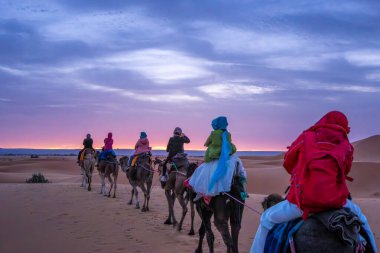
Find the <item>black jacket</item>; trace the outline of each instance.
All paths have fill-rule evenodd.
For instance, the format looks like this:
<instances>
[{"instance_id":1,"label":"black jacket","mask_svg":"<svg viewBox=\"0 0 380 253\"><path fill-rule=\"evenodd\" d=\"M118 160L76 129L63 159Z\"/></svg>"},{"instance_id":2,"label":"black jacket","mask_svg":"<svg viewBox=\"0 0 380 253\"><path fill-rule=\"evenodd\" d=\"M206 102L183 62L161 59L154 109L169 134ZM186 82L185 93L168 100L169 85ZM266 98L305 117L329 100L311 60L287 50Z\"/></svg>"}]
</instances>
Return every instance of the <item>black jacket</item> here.
<instances>
[{"instance_id":1,"label":"black jacket","mask_svg":"<svg viewBox=\"0 0 380 253\"><path fill-rule=\"evenodd\" d=\"M167 150L165 151L169 152L168 157L173 157L178 153L184 153L184 143L190 143L190 139L186 136L181 137L179 136L174 136L170 138L167 146Z\"/></svg>"},{"instance_id":2,"label":"black jacket","mask_svg":"<svg viewBox=\"0 0 380 253\"><path fill-rule=\"evenodd\" d=\"M87 139L87 138L83 140L83 144L85 149L87 148L91 148L92 150L93 146L93 142L92 138Z\"/></svg>"}]
</instances>

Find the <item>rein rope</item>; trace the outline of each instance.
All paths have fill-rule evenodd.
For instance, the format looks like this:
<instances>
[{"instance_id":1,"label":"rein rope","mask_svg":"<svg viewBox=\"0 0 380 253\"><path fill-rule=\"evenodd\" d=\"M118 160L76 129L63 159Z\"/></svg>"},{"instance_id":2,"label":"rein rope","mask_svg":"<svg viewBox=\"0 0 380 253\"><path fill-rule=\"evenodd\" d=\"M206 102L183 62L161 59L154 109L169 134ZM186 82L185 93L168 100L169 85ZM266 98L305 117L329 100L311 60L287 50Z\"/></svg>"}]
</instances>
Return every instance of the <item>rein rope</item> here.
<instances>
[{"instance_id":1,"label":"rein rope","mask_svg":"<svg viewBox=\"0 0 380 253\"><path fill-rule=\"evenodd\" d=\"M241 205L245 206L246 207L252 211L259 215L263 214L262 213L249 206L243 202L238 199L234 197L230 194L226 192L221 193L226 195L227 195L227 196Z\"/></svg>"},{"instance_id":2,"label":"rein rope","mask_svg":"<svg viewBox=\"0 0 380 253\"><path fill-rule=\"evenodd\" d=\"M177 173L186 177L188 176L184 173L179 171L175 163L173 162L172 164L175 169L175 171L172 171L169 173L173 172Z\"/></svg>"},{"instance_id":3,"label":"rein rope","mask_svg":"<svg viewBox=\"0 0 380 253\"><path fill-rule=\"evenodd\" d=\"M156 173L157 171L156 172L154 168L152 169L148 169L144 167L146 166L141 165L138 163L137 162L136 167L140 167L145 170L149 172Z\"/></svg>"}]
</instances>

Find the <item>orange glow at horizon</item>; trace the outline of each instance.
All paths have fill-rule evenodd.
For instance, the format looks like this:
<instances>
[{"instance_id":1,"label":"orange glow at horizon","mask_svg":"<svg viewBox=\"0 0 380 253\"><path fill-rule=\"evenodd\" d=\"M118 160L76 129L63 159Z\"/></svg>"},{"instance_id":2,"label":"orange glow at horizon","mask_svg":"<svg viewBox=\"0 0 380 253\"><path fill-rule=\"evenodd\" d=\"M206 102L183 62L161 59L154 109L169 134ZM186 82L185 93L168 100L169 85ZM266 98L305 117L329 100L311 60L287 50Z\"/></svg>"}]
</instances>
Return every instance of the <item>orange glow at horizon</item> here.
<instances>
[{"instance_id":1,"label":"orange glow at horizon","mask_svg":"<svg viewBox=\"0 0 380 253\"><path fill-rule=\"evenodd\" d=\"M50 145L36 144L32 145L28 144L30 145L8 145L0 147L0 148L9 149L53 149L51 150L58 149L80 149L83 147L81 146L71 144L63 145L58 145L54 146ZM238 144L238 151L283 151L284 149L273 147L251 148L241 146L240 149ZM185 145L185 150L200 151L205 151L207 147L203 147L201 148L198 146L188 144L190 145ZM126 145L114 145L114 149L134 149L134 146ZM162 145L154 145L153 147L152 145L152 150L166 150L166 146ZM98 147L96 144L95 147L96 149L100 149L102 147Z\"/></svg>"}]
</instances>

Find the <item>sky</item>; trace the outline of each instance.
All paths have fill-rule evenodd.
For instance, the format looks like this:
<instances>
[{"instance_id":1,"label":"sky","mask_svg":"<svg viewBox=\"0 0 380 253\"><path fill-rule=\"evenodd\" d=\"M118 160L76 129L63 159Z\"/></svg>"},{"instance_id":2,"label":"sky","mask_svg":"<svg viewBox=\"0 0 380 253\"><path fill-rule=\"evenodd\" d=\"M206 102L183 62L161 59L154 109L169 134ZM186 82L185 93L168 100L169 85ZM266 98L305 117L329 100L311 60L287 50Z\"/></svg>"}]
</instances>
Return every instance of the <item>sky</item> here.
<instances>
[{"instance_id":1,"label":"sky","mask_svg":"<svg viewBox=\"0 0 380 253\"><path fill-rule=\"evenodd\" d=\"M351 140L358 140L380 133L380 2L364 0L309 1L269 0L252 1L244 0L193 1L121 0L0 0L0 148L80 148L87 132L93 136L95 147L101 147L108 132L114 133L114 148L129 148L134 146L141 131L146 131L152 147L156 149L164 148L178 125L191 140L185 149L204 149L203 144L212 129L210 123L215 117L223 115L228 118L232 140L239 150L284 150L298 135L330 110L340 110L348 116L352 130L350 134Z\"/></svg>"}]
</instances>

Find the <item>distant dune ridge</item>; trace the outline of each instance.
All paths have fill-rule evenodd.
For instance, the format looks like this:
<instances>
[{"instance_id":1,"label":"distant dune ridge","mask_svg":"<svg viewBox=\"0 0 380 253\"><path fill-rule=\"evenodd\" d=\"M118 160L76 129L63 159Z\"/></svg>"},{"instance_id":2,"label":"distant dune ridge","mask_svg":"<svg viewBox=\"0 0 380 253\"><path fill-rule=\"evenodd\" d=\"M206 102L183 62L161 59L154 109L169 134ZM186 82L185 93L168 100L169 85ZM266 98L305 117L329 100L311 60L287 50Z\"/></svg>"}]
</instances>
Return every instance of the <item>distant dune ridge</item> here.
<instances>
[{"instance_id":1,"label":"distant dune ridge","mask_svg":"<svg viewBox=\"0 0 380 253\"><path fill-rule=\"evenodd\" d=\"M31 249L38 253L61 252L149 252L153 247L156 253L192 252L196 247L197 237L188 237L189 217L185 218L184 231L178 233L170 226L162 225L167 215L166 197L155 174L149 213L142 213L127 204L131 189L123 172L119 173L117 199L104 198L97 193L100 189L98 173L93 174L94 183L92 192L87 192L79 187L81 181L80 170L76 163L76 157L60 156L41 156L37 159L33 159L28 156L0 156L0 197L1 209L0 224L7 228L0 230L0 252L27 252ZM348 183L354 199L361 207L374 231L378 248L380 240L380 217L378 213L380 206L380 134L353 143L355 149L353 166L350 174L355 180ZM276 192L283 194L289 183L290 176L282 166L283 154L273 156L240 156L248 174L247 187L251 195L246 204L262 212L260 203L265 195ZM239 242L240 252L248 252L259 221L260 216L248 209L245 209ZM42 172L51 183L43 185L28 185L24 181L36 172ZM216 238L216 252L225 252L224 245L218 232L214 227ZM180 209L177 203L174 210L179 217ZM199 225L200 220L196 214L196 230ZM199 157L192 157L193 161L202 159ZM139 197L141 202L143 198L141 191ZM206 250L206 242L203 249Z\"/></svg>"},{"instance_id":2,"label":"distant dune ridge","mask_svg":"<svg viewBox=\"0 0 380 253\"><path fill-rule=\"evenodd\" d=\"M375 162L380 163L380 135L375 135L365 139L357 141L352 143L354 147L355 151L354 152L354 161L363 162Z\"/></svg>"}]
</instances>

